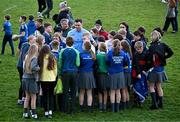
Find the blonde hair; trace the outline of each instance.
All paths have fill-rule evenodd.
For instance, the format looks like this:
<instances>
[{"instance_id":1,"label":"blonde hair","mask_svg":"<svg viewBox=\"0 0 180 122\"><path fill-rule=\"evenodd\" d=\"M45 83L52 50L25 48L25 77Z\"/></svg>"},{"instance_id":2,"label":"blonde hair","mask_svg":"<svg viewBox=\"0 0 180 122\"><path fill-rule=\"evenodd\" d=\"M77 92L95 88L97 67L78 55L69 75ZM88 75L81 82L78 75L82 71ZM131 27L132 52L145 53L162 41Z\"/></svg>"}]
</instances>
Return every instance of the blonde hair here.
<instances>
[{"instance_id":1,"label":"blonde hair","mask_svg":"<svg viewBox=\"0 0 180 122\"><path fill-rule=\"evenodd\" d=\"M137 41L134 46L134 48L139 48L143 47L143 43L141 41Z\"/></svg>"},{"instance_id":2,"label":"blonde hair","mask_svg":"<svg viewBox=\"0 0 180 122\"><path fill-rule=\"evenodd\" d=\"M31 61L33 57L37 57L38 51L38 46L36 44L32 44L29 49L24 62L24 68L25 72L30 73L32 73L30 66L31 68Z\"/></svg>"},{"instance_id":3,"label":"blonde hair","mask_svg":"<svg viewBox=\"0 0 180 122\"><path fill-rule=\"evenodd\" d=\"M159 41L161 39L161 35L158 31L154 30L155 31L151 32L151 40L152 42Z\"/></svg>"},{"instance_id":4,"label":"blonde hair","mask_svg":"<svg viewBox=\"0 0 180 122\"><path fill-rule=\"evenodd\" d=\"M61 33L59 32L55 32L53 36L54 37L59 37L57 38L61 39Z\"/></svg>"},{"instance_id":5,"label":"blonde hair","mask_svg":"<svg viewBox=\"0 0 180 122\"><path fill-rule=\"evenodd\" d=\"M131 58L132 58L132 53L130 44L125 40L122 40L121 42L121 46L124 51L128 52Z\"/></svg>"},{"instance_id":6,"label":"blonde hair","mask_svg":"<svg viewBox=\"0 0 180 122\"><path fill-rule=\"evenodd\" d=\"M98 48L100 51L105 52L107 51L106 44L104 42L100 42Z\"/></svg>"},{"instance_id":7,"label":"blonde hair","mask_svg":"<svg viewBox=\"0 0 180 122\"><path fill-rule=\"evenodd\" d=\"M112 43L114 51L113 54L114 55L116 56L120 54L119 53L121 49L120 50L121 44L119 39L115 39L115 41L114 39Z\"/></svg>"},{"instance_id":8,"label":"blonde hair","mask_svg":"<svg viewBox=\"0 0 180 122\"><path fill-rule=\"evenodd\" d=\"M36 39L36 42L38 45L40 51L41 46L42 47L44 43L43 41L45 41L45 37L42 35L38 35Z\"/></svg>"},{"instance_id":9,"label":"blonde hair","mask_svg":"<svg viewBox=\"0 0 180 122\"><path fill-rule=\"evenodd\" d=\"M88 36L90 39L90 35L87 31L85 34L84 32L82 36L85 37L83 36Z\"/></svg>"}]
</instances>

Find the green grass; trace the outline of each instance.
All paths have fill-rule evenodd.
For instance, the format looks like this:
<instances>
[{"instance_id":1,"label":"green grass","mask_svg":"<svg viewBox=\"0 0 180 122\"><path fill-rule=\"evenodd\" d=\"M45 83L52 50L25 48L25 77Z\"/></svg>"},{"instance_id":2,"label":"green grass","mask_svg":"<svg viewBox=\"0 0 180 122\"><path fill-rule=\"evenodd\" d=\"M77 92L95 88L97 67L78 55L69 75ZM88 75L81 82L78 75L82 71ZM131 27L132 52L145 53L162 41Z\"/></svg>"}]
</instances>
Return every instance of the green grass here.
<instances>
[{"instance_id":1,"label":"green grass","mask_svg":"<svg viewBox=\"0 0 180 122\"><path fill-rule=\"evenodd\" d=\"M68 0L68 2L71 7L74 18L82 18L84 22L84 28L90 29L93 25L96 19L102 19L104 28L108 31L113 30L117 30L119 22L123 21L127 21L132 31L134 31L140 26L144 26L147 31L146 36L149 38L150 33L153 28L157 26L163 27L166 9L166 5L160 2L160 0ZM88 113L77 113L72 116L68 115L58 112L56 112L52 120L55 121L155 121L180 121L180 79L179 81L180 73L180 61L179 63L180 55L180 33L172 34L168 32L163 36L163 41L170 45L174 52L174 56L168 60L168 66L167 64L166 69L169 79L169 81L163 84L164 94L164 109L162 110L151 111L149 108L151 102L149 96L142 109L134 108L118 113L101 113L96 110L96 111L90 114ZM5 55L0 57L1 62L0 65L0 121L23 121L22 116L23 107L16 104L18 95L19 81L18 73L16 67L17 57L11 57L11 52L9 47L7 44ZM31 14L36 15L37 9L37 0L1 0L0 9L0 23L3 24L3 16L9 13L12 17L11 21L13 25L13 32L17 34L19 25L18 21L20 15L27 15L27 16ZM43 110L38 108L38 113L40 117L40 120L44 121L48 120L43 117ZM54 8L52 13L58 13L58 1L54 0ZM3 32L0 32L0 45L1 45L3 36ZM9 10L5 11L4 10L13 6L17 6ZM15 42L15 49L17 49L18 42ZM170 26L169 31L172 30ZM51 22L51 20L45 20Z\"/></svg>"}]
</instances>

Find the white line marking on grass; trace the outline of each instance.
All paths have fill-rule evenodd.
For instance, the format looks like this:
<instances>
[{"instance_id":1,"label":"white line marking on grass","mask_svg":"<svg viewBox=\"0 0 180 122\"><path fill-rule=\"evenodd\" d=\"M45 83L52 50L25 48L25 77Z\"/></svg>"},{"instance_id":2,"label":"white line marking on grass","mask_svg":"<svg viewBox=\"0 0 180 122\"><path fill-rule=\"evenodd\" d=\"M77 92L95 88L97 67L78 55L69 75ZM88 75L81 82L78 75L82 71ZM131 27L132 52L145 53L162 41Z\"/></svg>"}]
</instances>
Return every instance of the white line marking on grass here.
<instances>
[{"instance_id":1,"label":"white line marking on grass","mask_svg":"<svg viewBox=\"0 0 180 122\"><path fill-rule=\"evenodd\" d=\"M17 7L18 6L14 5L13 6L8 8L2 11L5 12L12 9Z\"/></svg>"}]
</instances>

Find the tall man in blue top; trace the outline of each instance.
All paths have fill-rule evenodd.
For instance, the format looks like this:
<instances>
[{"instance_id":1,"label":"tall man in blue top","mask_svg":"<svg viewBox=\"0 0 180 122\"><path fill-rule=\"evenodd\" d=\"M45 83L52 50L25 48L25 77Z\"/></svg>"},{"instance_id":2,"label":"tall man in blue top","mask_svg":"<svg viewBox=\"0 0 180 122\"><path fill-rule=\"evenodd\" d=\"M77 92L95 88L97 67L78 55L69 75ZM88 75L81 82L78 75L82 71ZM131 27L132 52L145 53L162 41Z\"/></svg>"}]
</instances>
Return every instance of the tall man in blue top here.
<instances>
[{"instance_id":1,"label":"tall man in blue top","mask_svg":"<svg viewBox=\"0 0 180 122\"><path fill-rule=\"evenodd\" d=\"M85 29L83 27L82 19L76 19L74 24L75 28L68 32L67 38L68 36L69 38L69 36L73 38L74 42L73 47L79 51L80 53L83 52L83 38L82 38L84 33L89 33L90 34L90 38L91 42L95 47L96 43L93 38L89 31L88 31Z\"/></svg>"}]
</instances>

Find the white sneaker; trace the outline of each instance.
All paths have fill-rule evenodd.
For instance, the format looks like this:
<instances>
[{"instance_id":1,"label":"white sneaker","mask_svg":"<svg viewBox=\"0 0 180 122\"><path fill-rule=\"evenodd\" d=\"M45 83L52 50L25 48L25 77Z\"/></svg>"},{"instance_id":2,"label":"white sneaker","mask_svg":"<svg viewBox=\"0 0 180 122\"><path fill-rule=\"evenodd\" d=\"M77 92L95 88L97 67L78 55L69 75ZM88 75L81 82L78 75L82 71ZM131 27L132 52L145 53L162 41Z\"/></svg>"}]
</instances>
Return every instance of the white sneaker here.
<instances>
[{"instance_id":1,"label":"white sneaker","mask_svg":"<svg viewBox=\"0 0 180 122\"><path fill-rule=\"evenodd\" d=\"M37 12L38 19L39 18L43 18L43 16L41 12Z\"/></svg>"},{"instance_id":2,"label":"white sneaker","mask_svg":"<svg viewBox=\"0 0 180 122\"><path fill-rule=\"evenodd\" d=\"M51 120L52 116L52 110L49 110L49 114L48 118L50 118Z\"/></svg>"},{"instance_id":3,"label":"white sneaker","mask_svg":"<svg viewBox=\"0 0 180 122\"><path fill-rule=\"evenodd\" d=\"M48 117L49 116L49 112L47 110L45 113L45 117Z\"/></svg>"},{"instance_id":4,"label":"white sneaker","mask_svg":"<svg viewBox=\"0 0 180 122\"><path fill-rule=\"evenodd\" d=\"M24 103L24 101L23 101L19 99L18 98L17 104L19 105L23 105Z\"/></svg>"},{"instance_id":5,"label":"white sneaker","mask_svg":"<svg viewBox=\"0 0 180 122\"><path fill-rule=\"evenodd\" d=\"M49 115L52 115L52 110L49 110Z\"/></svg>"},{"instance_id":6,"label":"white sneaker","mask_svg":"<svg viewBox=\"0 0 180 122\"><path fill-rule=\"evenodd\" d=\"M161 0L162 3L167 3L167 1L165 0Z\"/></svg>"},{"instance_id":7,"label":"white sneaker","mask_svg":"<svg viewBox=\"0 0 180 122\"><path fill-rule=\"evenodd\" d=\"M32 116L32 110L29 110L29 111Z\"/></svg>"},{"instance_id":8,"label":"white sneaker","mask_svg":"<svg viewBox=\"0 0 180 122\"><path fill-rule=\"evenodd\" d=\"M23 113L23 118L29 118L29 117L28 113Z\"/></svg>"},{"instance_id":9,"label":"white sneaker","mask_svg":"<svg viewBox=\"0 0 180 122\"><path fill-rule=\"evenodd\" d=\"M35 115L32 115L33 120L34 119L38 119L38 118L37 114L33 114Z\"/></svg>"}]
</instances>

